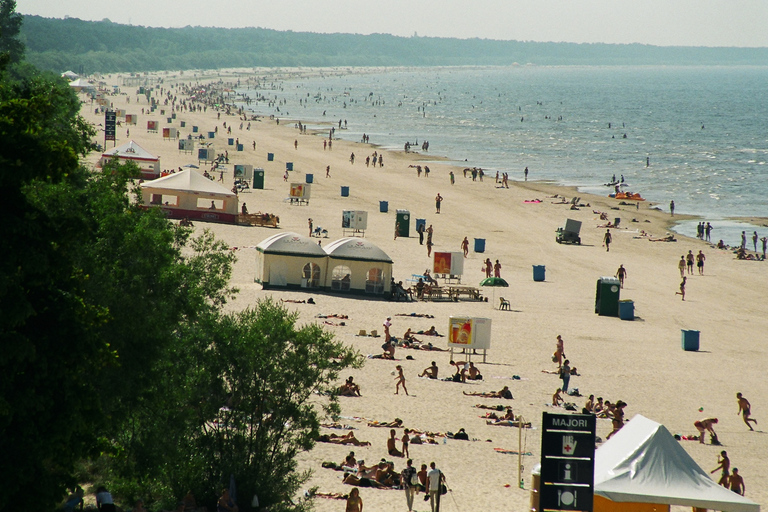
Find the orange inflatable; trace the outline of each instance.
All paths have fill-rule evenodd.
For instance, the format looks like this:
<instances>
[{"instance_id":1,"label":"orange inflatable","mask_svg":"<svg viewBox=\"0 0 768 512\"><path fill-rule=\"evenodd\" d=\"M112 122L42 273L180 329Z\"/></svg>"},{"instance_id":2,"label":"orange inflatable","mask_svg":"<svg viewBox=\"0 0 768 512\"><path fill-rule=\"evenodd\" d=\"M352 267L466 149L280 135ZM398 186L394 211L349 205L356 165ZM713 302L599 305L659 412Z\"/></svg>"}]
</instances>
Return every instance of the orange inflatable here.
<instances>
[{"instance_id":1,"label":"orange inflatable","mask_svg":"<svg viewBox=\"0 0 768 512\"><path fill-rule=\"evenodd\" d=\"M645 199L641 197L639 193L625 192L620 192L616 194L615 193L615 198L618 199L630 200L639 201L645 201Z\"/></svg>"}]
</instances>

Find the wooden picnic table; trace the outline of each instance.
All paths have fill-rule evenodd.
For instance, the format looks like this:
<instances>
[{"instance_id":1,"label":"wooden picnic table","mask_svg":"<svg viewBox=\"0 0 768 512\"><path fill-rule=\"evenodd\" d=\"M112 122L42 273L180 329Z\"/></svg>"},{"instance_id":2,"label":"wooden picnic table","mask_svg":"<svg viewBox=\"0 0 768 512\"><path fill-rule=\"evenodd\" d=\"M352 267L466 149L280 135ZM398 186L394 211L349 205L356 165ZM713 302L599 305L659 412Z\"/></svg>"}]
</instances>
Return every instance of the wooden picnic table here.
<instances>
[{"instance_id":1,"label":"wooden picnic table","mask_svg":"<svg viewBox=\"0 0 768 512\"><path fill-rule=\"evenodd\" d=\"M448 285L447 287L449 296L455 300L457 300L463 295L467 296L470 299L478 300L482 300L482 296L481 291L477 288L472 286L464 285Z\"/></svg>"}]
</instances>

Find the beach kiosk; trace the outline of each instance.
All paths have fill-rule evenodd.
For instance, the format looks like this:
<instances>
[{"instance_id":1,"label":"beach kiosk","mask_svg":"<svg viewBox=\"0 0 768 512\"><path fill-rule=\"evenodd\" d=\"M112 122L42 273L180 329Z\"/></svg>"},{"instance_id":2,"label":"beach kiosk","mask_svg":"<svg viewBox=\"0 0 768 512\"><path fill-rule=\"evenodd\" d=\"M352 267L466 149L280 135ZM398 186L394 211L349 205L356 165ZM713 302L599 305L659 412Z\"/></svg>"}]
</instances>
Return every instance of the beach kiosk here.
<instances>
[{"instance_id":1,"label":"beach kiosk","mask_svg":"<svg viewBox=\"0 0 768 512\"><path fill-rule=\"evenodd\" d=\"M202 162L211 163L215 161L216 157L215 148L211 146L202 147L198 148L198 163Z\"/></svg>"},{"instance_id":2,"label":"beach kiosk","mask_svg":"<svg viewBox=\"0 0 768 512\"><path fill-rule=\"evenodd\" d=\"M178 142L178 148L180 152L188 153L192 154L194 152L195 142L193 139L190 138L186 139L180 139Z\"/></svg>"},{"instance_id":3,"label":"beach kiosk","mask_svg":"<svg viewBox=\"0 0 768 512\"><path fill-rule=\"evenodd\" d=\"M347 237L335 241L323 247L328 257L328 272L326 278L326 288L332 292L338 292L354 294L383 296L390 293L393 262L387 254L368 240L355 237Z\"/></svg>"},{"instance_id":4,"label":"beach kiosk","mask_svg":"<svg viewBox=\"0 0 768 512\"><path fill-rule=\"evenodd\" d=\"M328 255L313 239L291 232L283 232L272 236L264 240L257 245L256 270L255 282L260 283L264 289L277 288L286 288L316 290L324 287Z\"/></svg>"},{"instance_id":5,"label":"beach kiosk","mask_svg":"<svg viewBox=\"0 0 768 512\"><path fill-rule=\"evenodd\" d=\"M433 267L432 272L435 277L445 279L446 282L453 281L459 282L463 273L464 258L462 252L443 252L435 251L433 254Z\"/></svg>"},{"instance_id":6,"label":"beach kiosk","mask_svg":"<svg viewBox=\"0 0 768 512\"><path fill-rule=\"evenodd\" d=\"M289 196L290 204L308 204L311 194L311 184L301 183L291 183L289 190Z\"/></svg>"},{"instance_id":7,"label":"beach kiosk","mask_svg":"<svg viewBox=\"0 0 768 512\"><path fill-rule=\"evenodd\" d=\"M163 139L177 139L178 137L178 129L173 127L164 127L163 130L162 135L163 133Z\"/></svg>"},{"instance_id":8,"label":"beach kiosk","mask_svg":"<svg viewBox=\"0 0 768 512\"><path fill-rule=\"evenodd\" d=\"M146 180L151 180L160 177L160 166L159 157L153 155L138 145L133 139L127 143L116 147L103 153L98 165L101 167L107 162L116 157L121 163L134 162L139 168L142 178Z\"/></svg>"},{"instance_id":9,"label":"beach kiosk","mask_svg":"<svg viewBox=\"0 0 768 512\"><path fill-rule=\"evenodd\" d=\"M147 132L153 133L157 133L158 129L158 121L154 120L148 120L147 123Z\"/></svg>"},{"instance_id":10,"label":"beach kiosk","mask_svg":"<svg viewBox=\"0 0 768 512\"><path fill-rule=\"evenodd\" d=\"M344 210L342 213L342 228L344 236L357 236L364 237L367 226L367 211Z\"/></svg>"},{"instance_id":11,"label":"beach kiosk","mask_svg":"<svg viewBox=\"0 0 768 512\"><path fill-rule=\"evenodd\" d=\"M448 323L448 346L451 352L451 359L453 360L454 349L460 349L470 362L473 354L476 354L478 350L482 350L483 362L486 362L487 351L490 347L491 343L491 329L492 323L491 319L487 318L456 316L450 316Z\"/></svg>"},{"instance_id":12,"label":"beach kiosk","mask_svg":"<svg viewBox=\"0 0 768 512\"><path fill-rule=\"evenodd\" d=\"M178 219L186 218L193 220L236 224L238 215L238 200L237 195L215 182L190 169L186 169L149 182L141 184L143 203L145 207L160 207L169 218Z\"/></svg>"}]
</instances>

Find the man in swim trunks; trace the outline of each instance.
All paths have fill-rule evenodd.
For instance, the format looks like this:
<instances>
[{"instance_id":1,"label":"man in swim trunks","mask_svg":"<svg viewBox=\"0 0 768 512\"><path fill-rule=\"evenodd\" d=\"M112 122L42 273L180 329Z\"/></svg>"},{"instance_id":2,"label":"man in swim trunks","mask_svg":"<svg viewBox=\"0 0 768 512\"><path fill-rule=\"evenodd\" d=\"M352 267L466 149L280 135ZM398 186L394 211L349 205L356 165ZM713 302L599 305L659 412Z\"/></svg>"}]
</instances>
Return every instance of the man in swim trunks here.
<instances>
[{"instance_id":1,"label":"man in swim trunks","mask_svg":"<svg viewBox=\"0 0 768 512\"><path fill-rule=\"evenodd\" d=\"M627 275L627 271L626 270L623 266L623 264L621 264L616 273L616 277L619 279L620 283L620 287L623 289L624 280Z\"/></svg>"},{"instance_id":2,"label":"man in swim trunks","mask_svg":"<svg viewBox=\"0 0 768 512\"><path fill-rule=\"evenodd\" d=\"M395 429L390 429L390 437L387 441L387 447L389 455L398 457L402 457L403 453L396 449L396 433Z\"/></svg>"},{"instance_id":3,"label":"man in swim trunks","mask_svg":"<svg viewBox=\"0 0 768 512\"><path fill-rule=\"evenodd\" d=\"M699 432L699 438L700 444L705 444L704 437L705 432L709 432L714 438L718 438L713 428L713 424L718 424L718 418L707 418L705 419L694 421L694 425Z\"/></svg>"},{"instance_id":4,"label":"man in swim trunks","mask_svg":"<svg viewBox=\"0 0 768 512\"><path fill-rule=\"evenodd\" d=\"M740 392L736 394L739 410L736 414L742 414L743 422L748 426L751 431L755 430L750 426L750 422L757 424L756 420L750 418L751 412L751 404Z\"/></svg>"},{"instance_id":5,"label":"man in swim trunks","mask_svg":"<svg viewBox=\"0 0 768 512\"><path fill-rule=\"evenodd\" d=\"M432 361L431 366L424 369L422 373L418 377L423 377L425 376L431 379L438 379L438 367L435 361Z\"/></svg>"},{"instance_id":6,"label":"man in swim trunks","mask_svg":"<svg viewBox=\"0 0 768 512\"><path fill-rule=\"evenodd\" d=\"M730 490L738 494L743 496L745 493L745 485L742 477L738 473L738 468L733 468L732 474L729 478L729 484Z\"/></svg>"},{"instance_id":7,"label":"man in swim trunks","mask_svg":"<svg viewBox=\"0 0 768 512\"><path fill-rule=\"evenodd\" d=\"M727 488L730 472L730 461L727 455L727 452L723 450L718 457L718 466L710 472L712 474L721 469L721 477L717 484Z\"/></svg>"}]
</instances>

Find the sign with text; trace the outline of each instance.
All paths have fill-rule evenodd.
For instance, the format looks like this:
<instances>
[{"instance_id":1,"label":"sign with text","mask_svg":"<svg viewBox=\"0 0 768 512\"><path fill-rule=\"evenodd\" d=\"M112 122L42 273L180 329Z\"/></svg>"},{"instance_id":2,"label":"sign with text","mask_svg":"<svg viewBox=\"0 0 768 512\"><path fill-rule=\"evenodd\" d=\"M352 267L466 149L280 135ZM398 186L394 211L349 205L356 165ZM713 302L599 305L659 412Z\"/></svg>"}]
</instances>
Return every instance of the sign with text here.
<instances>
[{"instance_id":1,"label":"sign with text","mask_svg":"<svg viewBox=\"0 0 768 512\"><path fill-rule=\"evenodd\" d=\"M108 109L105 113L105 125L104 123L105 131L105 141L109 140L114 141L116 140L116 113Z\"/></svg>"},{"instance_id":2,"label":"sign with text","mask_svg":"<svg viewBox=\"0 0 768 512\"><path fill-rule=\"evenodd\" d=\"M543 417L541 456L541 474L540 507L541 512L553 511L574 511L593 512L594 465L596 421L595 415L552 414L544 412Z\"/></svg>"}]
</instances>

